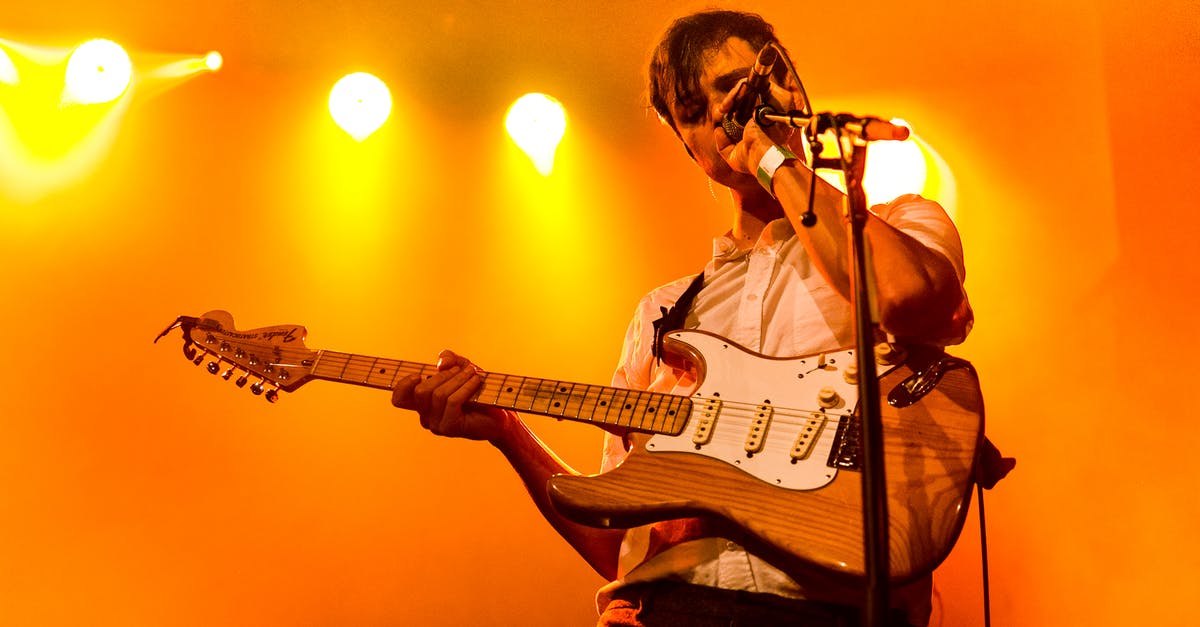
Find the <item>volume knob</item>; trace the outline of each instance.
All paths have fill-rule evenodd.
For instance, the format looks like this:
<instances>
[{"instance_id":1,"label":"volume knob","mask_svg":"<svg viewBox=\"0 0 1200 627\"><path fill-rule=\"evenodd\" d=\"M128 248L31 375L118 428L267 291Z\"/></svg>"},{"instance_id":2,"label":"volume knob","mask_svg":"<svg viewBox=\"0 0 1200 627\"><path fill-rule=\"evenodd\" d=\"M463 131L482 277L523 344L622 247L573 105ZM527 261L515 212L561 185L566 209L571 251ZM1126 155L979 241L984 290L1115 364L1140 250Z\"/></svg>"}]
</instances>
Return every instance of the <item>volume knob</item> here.
<instances>
[{"instance_id":1,"label":"volume knob","mask_svg":"<svg viewBox=\"0 0 1200 627\"><path fill-rule=\"evenodd\" d=\"M824 386L818 391L817 400L819 406L827 409L836 407L840 404L841 398L835 389L829 386Z\"/></svg>"},{"instance_id":2,"label":"volume knob","mask_svg":"<svg viewBox=\"0 0 1200 627\"><path fill-rule=\"evenodd\" d=\"M894 365L903 362L906 356L905 350L900 346L885 342L876 344L874 350L876 362L882 365Z\"/></svg>"},{"instance_id":3,"label":"volume knob","mask_svg":"<svg viewBox=\"0 0 1200 627\"><path fill-rule=\"evenodd\" d=\"M856 363L851 363L842 369L842 375L845 382L851 385L856 385L858 382L858 368Z\"/></svg>"}]
</instances>

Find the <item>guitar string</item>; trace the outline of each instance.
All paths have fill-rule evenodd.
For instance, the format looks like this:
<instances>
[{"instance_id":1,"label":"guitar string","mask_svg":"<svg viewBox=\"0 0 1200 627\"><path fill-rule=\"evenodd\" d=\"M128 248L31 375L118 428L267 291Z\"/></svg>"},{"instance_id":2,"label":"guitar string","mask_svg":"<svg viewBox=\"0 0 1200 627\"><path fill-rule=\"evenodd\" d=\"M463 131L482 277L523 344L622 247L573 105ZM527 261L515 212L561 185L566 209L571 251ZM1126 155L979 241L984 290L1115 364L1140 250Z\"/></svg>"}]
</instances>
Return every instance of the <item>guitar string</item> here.
<instances>
[{"instance_id":1,"label":"guitar string","mask_svg":"<svg viewBox=\"0 0 1200 627\"><path fill-rule=\"evenodd\" d=\"M330 370L337 370L336 379L389 388L404 375L425 375L437 367L427 364L325 351L320 353L324 361L318 361L312 370L331 364ZM633 407L625 409L617 408L618 419L614 421L598 420L584 420L602 424L620 424L619 413L635 410L647 396L669 402L675 399L690 399L694 405L701 401L695 397L587 384L572 384L561 381L484 372L484 385L479 395L494 394L498 400L500 393L494 388L502 388L507 380L518 379L540 383L538 388L520 387L516 393L514 402L529 398L531 403L541 400L550 401L555 394L539 388L543 385L556 388L562 384L587 387L580 402L580 407L602 399L606 396L613 397L625 392L637 395ZM763 405L771 410L767 420L770 425L778 424L790 427L802 427L810 423L815 414L824 420L826 426L836 426L848 413L822 411L817 408L797 408ZM749 425L755 422L760 405L746 402L712 399L721 401L715 422L726 424L731 422ZM303 349L284 349L279 351L283 364L298 367L317 352ZM377 376L388 381L387 385L370 383ZM226 361L221 355L206 348L206 353ZM548 415L568 417L564 414L553 413L548 406L545 411ZM379 364L389 365L383 372L375 372ZM649 422L675 419L651 417ZM278 385L274 380L266 378L267 383ZM535 411L531 406L525 411ZM494 376L500 379L493 383Z\"/></svg>"}]
</instances>

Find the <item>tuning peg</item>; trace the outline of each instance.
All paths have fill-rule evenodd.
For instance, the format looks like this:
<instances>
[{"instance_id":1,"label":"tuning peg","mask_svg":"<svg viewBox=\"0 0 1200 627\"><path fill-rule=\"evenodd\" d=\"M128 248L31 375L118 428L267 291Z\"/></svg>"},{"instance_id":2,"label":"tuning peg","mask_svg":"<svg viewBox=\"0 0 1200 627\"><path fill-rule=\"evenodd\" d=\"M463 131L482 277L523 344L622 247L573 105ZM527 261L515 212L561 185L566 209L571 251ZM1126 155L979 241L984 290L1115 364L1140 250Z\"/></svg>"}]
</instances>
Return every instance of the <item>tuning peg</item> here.
<instances>
[{"instance_id":1,"label":"tuning peg","mask_svg":"<svg viewBox=\"0 0 1200 627\"><path fill-rule=\"evenodd\" d=\"M265 397L266 400L271 403L275 403L279 398L279 392L278 388L272 388L266 392Z\"/></svg>"},{"instance_id":2,"label":"tuning peg","mask_svg":"<svg viewBox=\"0 0 1200 627\"><path fill-rule=\"evenodd\" d=\"M235 380L235 385L240 388L245 386L248 380L248 376L244 374Z\"/></svg>"},{"instance_id":3,"label":"tuning peg","mask_svg":"<svg viewBox=\"0 0 1200 627\"><path fill-rule=\"evenodd\" d=\"M234 374L235 368L232 366L220 375L225 380L229 380L232 376Z\"/></svg>"},{"instance_id":4,"label":"tuning peg","mask_svg":"<svg viewBox=\"0 0 1200 627\"><path fill-rule=\"evenodd\" d=\"M264 392L264 388L263 381L260 380L250 386L250 390L252 394L256 395L260 395Z\"/></svg>"},{"instance_id":5,"label":"tuning peg","mask_svg":"<svg viewBox=\"0 0 1200 627\"><path fill-rule=\"evenodd\" d=\"M220 364L216 361L211 361L207 364L206 368L209 373L215 375L220 371Z\"/></svg>"},{"instance_id":6,"label":"tuning peg","mask_svg":"<svg viewBox=\"0 0 1200 627\"><path fill-rule=\"evenodd\" d=\"M192 359L193 363L198 366L203 362L206 353L200 352Z\"/></svg>"}]
</instances>

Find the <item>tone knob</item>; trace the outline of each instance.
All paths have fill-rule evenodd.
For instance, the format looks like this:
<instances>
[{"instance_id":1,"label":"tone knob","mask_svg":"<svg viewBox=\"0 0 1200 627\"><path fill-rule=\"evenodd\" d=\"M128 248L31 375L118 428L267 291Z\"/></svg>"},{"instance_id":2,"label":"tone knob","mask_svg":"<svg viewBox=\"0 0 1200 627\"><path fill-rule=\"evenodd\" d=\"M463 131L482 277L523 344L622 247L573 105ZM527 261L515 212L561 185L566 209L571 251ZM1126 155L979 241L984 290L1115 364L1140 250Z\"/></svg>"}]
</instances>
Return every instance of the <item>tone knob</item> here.
<instances>
[{"instance_id":1,"label":"tone knob","mask_svg":"<svg viewBox=\"0 0 1200 627\"><path fill-rule=\"evenodd\" d=\"M904 361L906 354L902 347L889 343L880 343L875 346L875 354L876 362L882 365L893 365L898 364Z\"/></svg>"},{"instance_id":2,"label":"tone knob","mask_svg":"<svg viewBox=\"0 0 1200 627\"><path fill-rule=\"evenodd\" d=\"M826 409L835 407L840 403L841 399L836 390L832 387L828 386L823 386L818 392L818 396L817 400L819 406Z\"/></svg>"},{"instance_id":3,"label":"tone knob","mask_svg":"<svg viewBox=\"0 0 1200 627\"><path fill-rule=\"evenodd\" d=\"M858 382L858 371L856 363L849 363L842 371L842 375L845 382L851 385L856 385Z\"/></svg>"}]
</instances>

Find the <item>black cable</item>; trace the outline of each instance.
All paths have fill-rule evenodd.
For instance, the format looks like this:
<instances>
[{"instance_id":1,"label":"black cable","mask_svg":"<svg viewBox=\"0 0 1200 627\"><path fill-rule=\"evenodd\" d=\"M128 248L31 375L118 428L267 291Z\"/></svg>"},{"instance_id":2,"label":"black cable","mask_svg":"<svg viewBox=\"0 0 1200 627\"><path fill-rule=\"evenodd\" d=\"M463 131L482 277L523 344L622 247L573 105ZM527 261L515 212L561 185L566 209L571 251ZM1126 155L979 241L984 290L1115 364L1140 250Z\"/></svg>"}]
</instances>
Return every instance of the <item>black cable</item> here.
<instances>
[{"instance_id":1,"label":"black cable","mask_svg":"<svg viewBox=\"0 0 1200 627\"><path fill-rule=\"evenodd\" d=\"M978 498L980 527L981 558L982 572L983 594L984 622L985 627L990 627L990 591L988 557L986 538L986 526L984 504L983 487L977 483L976 486Z\"/></svg>"}]
</instances>

